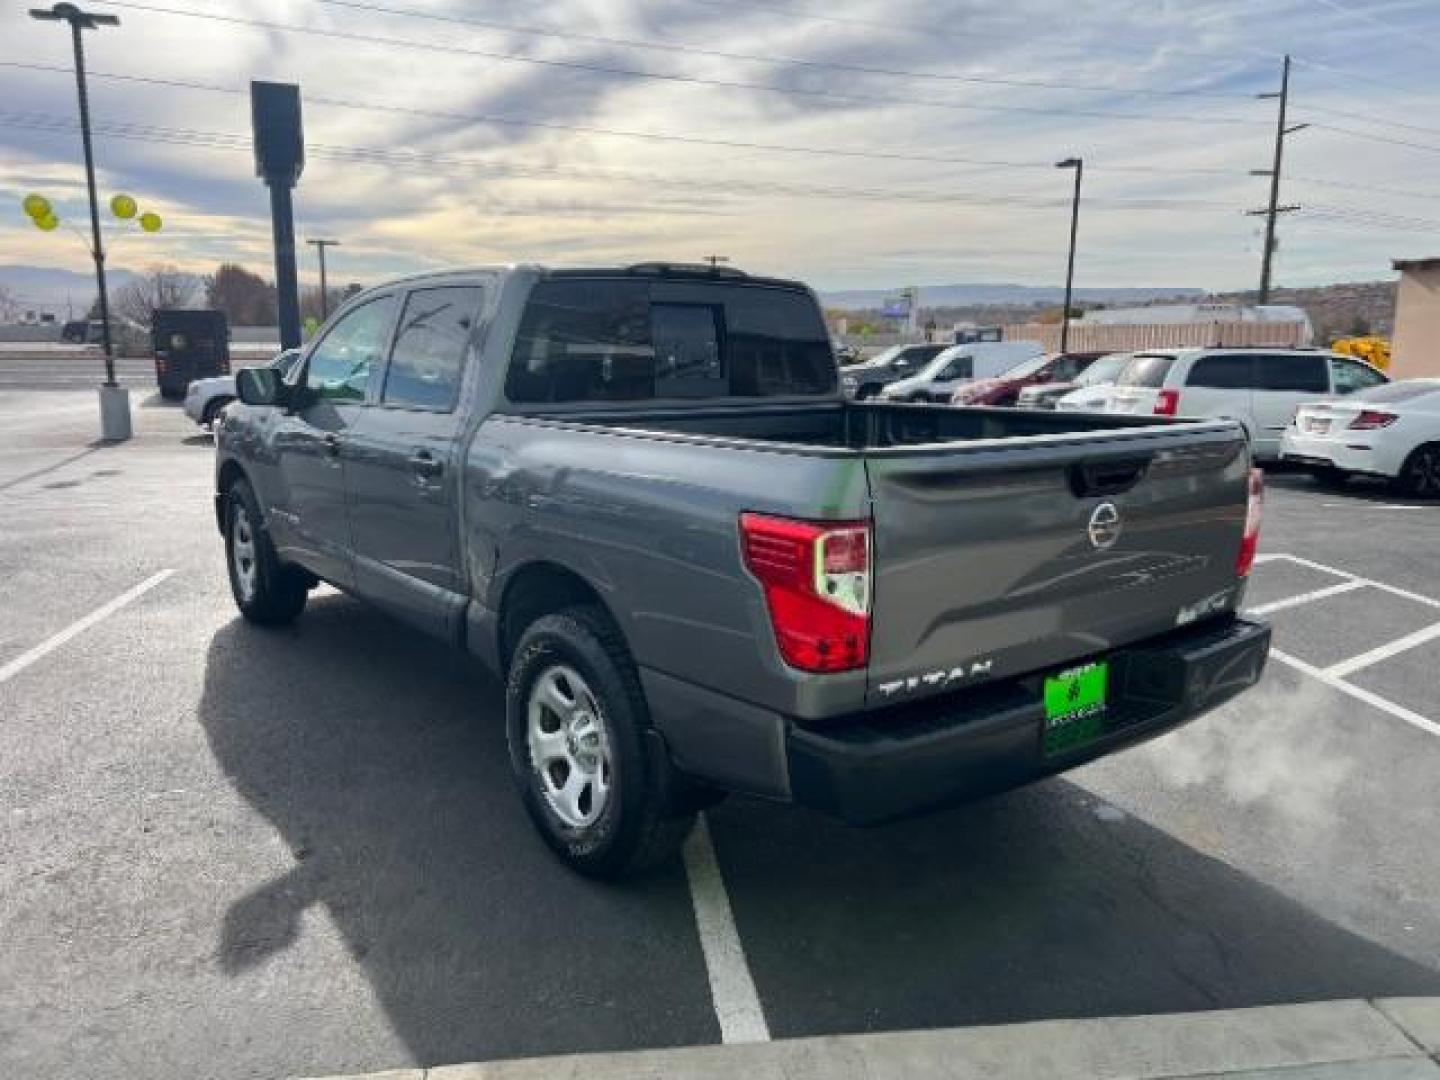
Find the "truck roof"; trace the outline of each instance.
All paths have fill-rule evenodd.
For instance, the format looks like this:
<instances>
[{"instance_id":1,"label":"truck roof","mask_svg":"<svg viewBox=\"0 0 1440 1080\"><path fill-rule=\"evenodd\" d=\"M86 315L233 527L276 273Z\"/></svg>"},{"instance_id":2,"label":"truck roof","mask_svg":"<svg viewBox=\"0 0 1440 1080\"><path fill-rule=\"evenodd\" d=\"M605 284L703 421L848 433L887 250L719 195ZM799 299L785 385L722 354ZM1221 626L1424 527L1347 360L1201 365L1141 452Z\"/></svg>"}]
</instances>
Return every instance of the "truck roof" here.
<instances>
[{"instance_id":1,"label":"truck roof","mask_svg":"<svg viewBox=\"0 0 1440 1080\"><path fill-rule=\"evenodd\" d=\"M592 266L551 266L523 263L462 266L449 269L422 272L386 280L371 288L388 287L474 274L506 275L520 273L531 273L546 278L613 276L662 277L739 282L799 289L808 288L803 282L783 278L752 275L733 267L657 261L626 265Z\"/></svg>"}]
</instances>

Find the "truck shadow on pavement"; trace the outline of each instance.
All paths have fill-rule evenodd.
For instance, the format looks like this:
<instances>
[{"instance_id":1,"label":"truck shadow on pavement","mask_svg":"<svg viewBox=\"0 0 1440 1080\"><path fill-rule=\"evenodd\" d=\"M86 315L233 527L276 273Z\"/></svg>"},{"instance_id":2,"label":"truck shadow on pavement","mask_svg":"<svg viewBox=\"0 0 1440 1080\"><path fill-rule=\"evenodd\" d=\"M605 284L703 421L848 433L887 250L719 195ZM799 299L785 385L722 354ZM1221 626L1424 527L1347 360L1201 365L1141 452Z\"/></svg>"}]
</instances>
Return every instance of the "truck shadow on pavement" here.
<instances>
[{"instance_id":1,"label":"truck shadow on pavement","mask_svg":"<svg viewBox=\"0 0 1440 1080\"><path fill-rule=\"evenodd\" d=\"M718 1041L718 1032L681 866L624 887L597 886L563 870L534 836L510 781L501 718L501 688L477 666L346 597L318 596L293 629L267 632L233 620L210 641L199 717L214 755L237 790L280 832L297 862L272 881L251 883L228 909L217 951L222 970L239 977L286 949L304 948L301 914L319 904L338 928L397 1034L420 1064ZM1054 781L972 806L876 830L852 830L802 812L737 798L711 812L712 829L745 949L772 1032L777 1036L1240 1006L1320 998L1440 993L1440 974L1335 926L1279 893L1137 820L1101 822L1075 785Z\"/></svg>"}]
</instances>

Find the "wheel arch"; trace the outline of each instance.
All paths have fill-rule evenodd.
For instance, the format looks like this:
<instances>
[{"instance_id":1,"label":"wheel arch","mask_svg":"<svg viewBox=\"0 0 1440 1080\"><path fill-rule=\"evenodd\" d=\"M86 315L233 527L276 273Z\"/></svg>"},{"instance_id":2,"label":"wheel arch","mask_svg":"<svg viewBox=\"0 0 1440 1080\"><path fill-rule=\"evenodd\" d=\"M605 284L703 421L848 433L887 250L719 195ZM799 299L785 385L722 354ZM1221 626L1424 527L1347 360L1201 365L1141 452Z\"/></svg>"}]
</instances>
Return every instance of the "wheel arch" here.
<instances>
[{"instance_id":1,"label":"wheel arch","mask_svg":"<svg viewBox=\"0 0 1440 1080\"><path fill-rule=\"evenodd\" d=\"M215 510L217 527L223 534L227 524L226 512L227 502L226 496L236 482L243 479L248 481L248 477L241 465L232 458L224 461L217 472Z\"/></svg>"},{"instance_id":2,"label":"wheel arch","mask_svg":"<svg viewBox=\"0 0 1440 1080\"><path fill-rule=\"evenodd\" d=\"M497 642L500 671L507 670L515 649L526 628L539 617L576 605L592 605L603 611L609 622L619 630L620 624L599 590L573 569L548 560L536 560L516 568L505 583L497 610Z\"/></svg>"}]
</instances>

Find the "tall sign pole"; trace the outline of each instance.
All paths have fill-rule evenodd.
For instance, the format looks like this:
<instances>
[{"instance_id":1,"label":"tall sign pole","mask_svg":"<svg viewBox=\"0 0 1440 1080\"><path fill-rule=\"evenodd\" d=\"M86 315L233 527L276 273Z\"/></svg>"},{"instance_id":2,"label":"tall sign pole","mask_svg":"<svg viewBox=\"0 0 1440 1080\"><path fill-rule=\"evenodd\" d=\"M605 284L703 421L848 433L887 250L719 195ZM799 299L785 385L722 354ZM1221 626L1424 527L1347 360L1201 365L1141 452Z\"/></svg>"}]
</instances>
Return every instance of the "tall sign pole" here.
<instances>
[{"instance_id":1,"label":"tall sign pole","mask_svg":"<svg viewBox=\"0 0 1440 1080\"><path fill-rule=\"evenodd\" d=\"M304 168L304 146L299 89L298 85L251 81L252 122L256 171L270 190L280 342L283 349L297 348L301 342L301 331L292 198L291 193Z\"/></svg>"},{"instance_id":2,"label":"tall sign pole","mask_svg":"<svg viewBox=\"0 0 1440 1080\"><path fill-rule=\"evenodd\" d=\"M101 26L119 26L119 17L84 11L72 3L58 3L49 9L31 9L29 15L37 20L68 23L71 30L77 86L82 143L92 229L91 252L94 261L102 326L105 378L101 391L102 438L116 440L130 438L131 432L128 393L119 388L116 380L105 268L105 254L99 216L82 35L83 30L96 30Z\"/></svg>"}]
</instances>

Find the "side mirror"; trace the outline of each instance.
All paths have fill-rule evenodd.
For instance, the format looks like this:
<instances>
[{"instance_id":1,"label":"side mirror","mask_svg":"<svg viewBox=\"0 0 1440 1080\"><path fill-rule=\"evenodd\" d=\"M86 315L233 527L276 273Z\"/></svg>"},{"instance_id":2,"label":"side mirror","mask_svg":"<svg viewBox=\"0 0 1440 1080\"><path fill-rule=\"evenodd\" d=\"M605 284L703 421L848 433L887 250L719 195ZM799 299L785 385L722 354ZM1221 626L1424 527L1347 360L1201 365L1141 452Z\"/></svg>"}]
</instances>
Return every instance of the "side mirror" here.
<instances>
[{"instance_id":1,"label":"side mirror","mask_svg":"<svg viewBox=\"0 0 1440 1080\"><path fill-rule=\"evenodd\" d=\"M236 376L237 395L244 404L255 406L276 406L284 404L285 388L276 370L266 367L240 369Z\"/></svg>"}]
</instances>

